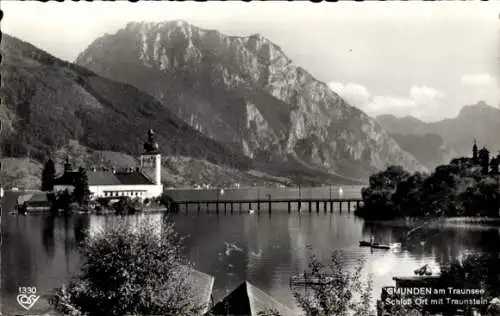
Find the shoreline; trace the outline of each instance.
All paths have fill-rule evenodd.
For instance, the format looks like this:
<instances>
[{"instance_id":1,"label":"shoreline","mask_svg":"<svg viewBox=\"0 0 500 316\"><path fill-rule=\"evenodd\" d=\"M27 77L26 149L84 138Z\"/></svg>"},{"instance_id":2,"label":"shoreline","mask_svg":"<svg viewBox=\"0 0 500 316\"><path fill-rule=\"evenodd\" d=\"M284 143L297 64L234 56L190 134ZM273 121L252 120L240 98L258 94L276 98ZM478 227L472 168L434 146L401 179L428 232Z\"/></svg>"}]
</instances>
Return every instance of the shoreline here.
<instances>
[{"instance_id":1,"label":"shoreline","mask_svg":"<svg viewBox=\"0 0 500 316\"><path fill-rule=\"evenodd\" d=\"M388 220L365 220L362 218L367 224L375 224L397 226L407 226L416 224L421 223L429 222L434 224L437 223L447 224L448 223L467 223L480 224L484 223L491 224L498 224L500 227L500 217L497 218L493 217L449 217L423 218L404 218Z\"/></svg>"}]
</instances>

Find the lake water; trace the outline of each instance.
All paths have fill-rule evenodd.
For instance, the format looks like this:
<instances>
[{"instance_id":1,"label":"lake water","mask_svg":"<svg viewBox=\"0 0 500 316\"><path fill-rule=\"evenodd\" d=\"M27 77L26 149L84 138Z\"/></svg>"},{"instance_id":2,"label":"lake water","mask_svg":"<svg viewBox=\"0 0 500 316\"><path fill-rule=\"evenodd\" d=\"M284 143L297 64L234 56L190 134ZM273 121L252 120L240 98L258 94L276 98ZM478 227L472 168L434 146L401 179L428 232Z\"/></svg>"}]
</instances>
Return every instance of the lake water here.
<instances>
[{"instance_id":1,"label":"lake water","mask_svg":"<svg viewBox=\"0 0 500 316\"><path fill-rule=\"evenodd\" d=\"M234 212L206 214L204 210L198 215L196 208L175 216L176 228L180 234L187 236L185 253L201 271L215 276L214 294L216 301L232 290L243 281L247 280L293 309L294 302L289 290L289 277L307 269L308 244L312 247L315 254L324 259L328 258L333 250L339 249L344 251L344 259L352 264L358 259L365 259L365 273L373 273L374 289L374 299L380 295L381 287L393 284L392 277L398 275L413 275L413 270L427 263L439 270L436 263L445 263L468 252L499 251L500 233L497 228L480 225L448 225L424 229L411 243L405 244L401 250L372 250L358 247L359 240L368 239L372 234L381 242L394 242L411 228L367 223L346 212L339 213L338 209L331 213L304 212L300 216L295 210L288 215L286 205L274 206L271 216L266 212L267 206L263 205L261 215ZM24 216L6 215L9 207L4 201L2 221L2 315L10 315L23 312L15 300L19 286L35 286L39 294L46 294L66 280L73 273L78 272L81 260L76 247L83 237L82 230L104 227L115 220L117 216L75 215L68 218L39 215ZM219 199L265 197L268 193L274 198L295 197L299 194L296 189L258 189L225 190ZM175 198L213 198L214 192L176 190L169 193ZM330 188L302 188L301 197L329 197ZM30 309L30 314L43 313L49 310L47 302L42 298ZM344 188L343 196L359 196L359 188ZM164 214L139 215L148 216L160 222ZM129 220L135 220L138 216L128 216ZM334 188L332 193L338 195L338 190Z\"/></svg>"}]
</instances>

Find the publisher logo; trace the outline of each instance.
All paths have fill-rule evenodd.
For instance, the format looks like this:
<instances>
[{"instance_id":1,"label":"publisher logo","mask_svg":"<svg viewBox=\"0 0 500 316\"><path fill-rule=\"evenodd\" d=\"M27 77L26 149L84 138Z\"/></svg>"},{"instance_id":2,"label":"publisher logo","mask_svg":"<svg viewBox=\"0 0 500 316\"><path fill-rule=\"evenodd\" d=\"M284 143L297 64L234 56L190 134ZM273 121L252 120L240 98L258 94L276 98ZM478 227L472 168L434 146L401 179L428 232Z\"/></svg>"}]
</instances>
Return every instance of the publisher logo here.
<instances>
[{"instance_id":1,"label":"publisher logo","mask_svg":"<svg viewBox=\"0 0 500 316\"><path fill-rule=\"evenodd\" d=\"M30 310L38 300L41 296L36 295L36 287L19 287L17 298L17 301L20 306L27 310Z\"/></svg>"}]
</instances>

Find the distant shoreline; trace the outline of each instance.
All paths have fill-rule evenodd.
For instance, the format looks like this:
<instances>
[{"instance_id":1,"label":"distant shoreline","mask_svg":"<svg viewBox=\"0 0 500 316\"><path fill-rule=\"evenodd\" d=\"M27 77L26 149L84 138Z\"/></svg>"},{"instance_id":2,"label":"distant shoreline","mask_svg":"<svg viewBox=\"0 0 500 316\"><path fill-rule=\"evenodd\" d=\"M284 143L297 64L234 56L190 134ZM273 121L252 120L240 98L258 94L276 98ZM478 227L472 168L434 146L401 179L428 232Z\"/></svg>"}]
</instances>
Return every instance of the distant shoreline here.
<instances>
[{"instance_id":1,"label":"distant shoreline","mask_svg":"<svg viewBox=\"0 0 500 316\"><path fill-rule=\"evenodd\" d=\"M449 217L447 218L442 218L443 221L447 223L496 223L500 224L500 216L499 218L489 217Z\"/></svg>"},{"instance_id":2,"label":"distant shoreline","mask_svg":"<svg viewBox=\"0 0 500 316\"><path fill-rule=\"evenodd\" d=\"M426 219L417 217L415 218L403 218L388 220L365 220L365 223L372 224L376 224L396 226L404 227L422 223L426 221L437 223L437 222L444 223L470 223L479 224L483 223L494 224L498 224L500 227L500 218L488 217L442 217L430 218Z\"/></svg>"}]
</instances>

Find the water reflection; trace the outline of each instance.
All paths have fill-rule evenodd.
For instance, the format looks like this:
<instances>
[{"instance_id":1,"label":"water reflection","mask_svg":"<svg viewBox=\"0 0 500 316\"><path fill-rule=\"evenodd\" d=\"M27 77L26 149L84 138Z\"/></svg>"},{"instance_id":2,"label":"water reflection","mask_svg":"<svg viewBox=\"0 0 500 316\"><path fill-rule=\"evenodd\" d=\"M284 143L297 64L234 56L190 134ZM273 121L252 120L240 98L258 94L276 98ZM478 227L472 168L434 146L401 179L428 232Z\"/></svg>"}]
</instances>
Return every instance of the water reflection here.
<instances>
[{"instance_id":1,"label":"water reflection","mask_svg":"<svg viewBox=\"0 0 500 316\"><path fill-rule=\"evenodd\" d=\"M419 232L416 238L412 237L411 242L407 242L406 235L411 227L391 227L383 224L365 223L363 226L363 234L366 238L370 236L375 236L375 239L385 243L403 241L402 250L408 252L415 258L421 260L432 257L435 261L441 265L448 265L452 260L462 257L467 254L478 252L498 252L500 249L500 233L498 228L490 226L474 224L473 225L459 224L441 223L429 226Z\"/></svg>"},{"instance_id":2,"label":"water reflection","mask_svg":"<svg viewBox=\"0 0 500 316\"><path fill-rule=\"evenodd\" d=\"M248 280L292 308L294 300L288 289L289 277L306 269L309 244L320 259L328 260L333 250L342 249L347 263L362 258L366 260L365 273L374 273L374 295L378 295L382 286L392 284L393 275L411 275L416 268L426 263L446 264L468 252L491 252L500 250L500 235L498 229L479 225L438 225L426 227L397 251L373 250L358 247L358 242L373 235L381 243L402 241L411 227L369 224L355 218L349 214L328 213L295 215L284 212L253 214L209 213L195 214L179 214L174 217L176 231L185 238L185 256L194 262L198 269L215 276L214 295L216 300L235 288L242 280ZM18 286L32 284L42 292L48 293L78 271L81 263L78 247L87 235L111 226L121 217L113 216L98 216L77 215L70 217L32 216L7 216L3 226L2 275L3 279L2 296L9 308L16 308L15 296ZM129 216L122 217L133 227L136 220L146 216L160 225L168 217L163 214Z\"/></svg>"},{"instance_id":3,"label":"water reflection","mask_svg":"<svg viewBox=\"0 0 500 316\"><path fill-rule=\"evenodd\" d=\"M44 218L43 219L43 227L41 231L42 233L42 237L43 245L47 255L50 259L53 259L54 255L55 246L54 233L55 227L54 223L54 219L52 216L48 216Z\"/></svg>"}]
</instances>

